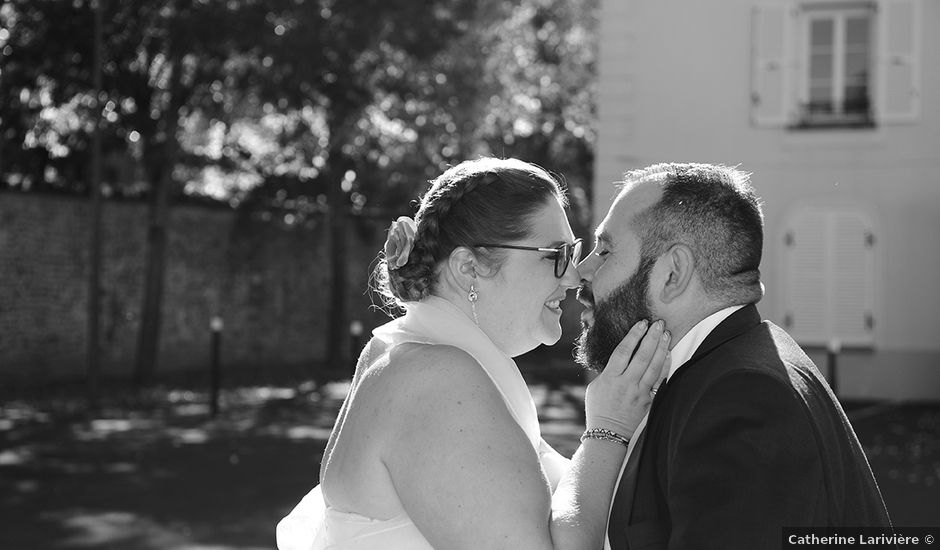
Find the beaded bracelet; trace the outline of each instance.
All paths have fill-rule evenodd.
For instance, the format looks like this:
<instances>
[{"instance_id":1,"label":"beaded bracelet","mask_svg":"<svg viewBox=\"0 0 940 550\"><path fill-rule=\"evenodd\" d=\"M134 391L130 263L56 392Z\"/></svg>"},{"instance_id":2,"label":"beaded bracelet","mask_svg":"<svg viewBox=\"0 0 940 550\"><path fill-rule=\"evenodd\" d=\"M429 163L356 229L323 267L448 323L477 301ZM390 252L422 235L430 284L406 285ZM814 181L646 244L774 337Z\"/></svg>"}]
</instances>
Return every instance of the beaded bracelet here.
<instances>
[{"instance_id":1,"label":"beaded bracelet","mask_svg":"<svg viewBox=\"0 0 940 550\"><path fill-rule=\"evenodd\" d=\"M580 439L583 443L587 439L597 439L619 443L627 447L629 446L630 439L608 429L602 428L593 428L585 431Z\"/></svg>"}]
</instances>

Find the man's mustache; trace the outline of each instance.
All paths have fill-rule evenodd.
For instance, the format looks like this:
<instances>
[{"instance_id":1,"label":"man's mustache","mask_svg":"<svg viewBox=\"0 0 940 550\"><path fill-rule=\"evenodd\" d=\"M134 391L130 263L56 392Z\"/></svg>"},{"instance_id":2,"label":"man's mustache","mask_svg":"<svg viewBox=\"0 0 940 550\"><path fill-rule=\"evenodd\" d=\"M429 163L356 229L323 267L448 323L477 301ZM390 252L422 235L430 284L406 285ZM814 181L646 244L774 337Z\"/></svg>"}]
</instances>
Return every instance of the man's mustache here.
<instances>
[{"instance_id":1,"label":"man's mustache","mask_svg":"<svg viewBox=\"0 0 940 550\"><path fill-rule=\"evenodd\" d=\"M576 296L579 301L586 306L594 307L594 297L593 292L590 286L586 283L582 283L578 288Z\"/></svg>"}]
</instances>

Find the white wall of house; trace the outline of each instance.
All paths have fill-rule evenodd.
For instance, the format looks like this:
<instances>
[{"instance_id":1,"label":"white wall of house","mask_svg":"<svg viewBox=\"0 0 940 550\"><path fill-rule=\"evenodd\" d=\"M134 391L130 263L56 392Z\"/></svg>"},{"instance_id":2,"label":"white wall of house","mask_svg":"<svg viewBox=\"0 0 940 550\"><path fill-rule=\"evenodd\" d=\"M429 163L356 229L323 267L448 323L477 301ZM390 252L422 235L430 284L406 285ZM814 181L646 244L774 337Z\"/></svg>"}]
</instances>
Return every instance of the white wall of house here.
<instances>
[{"instance_id":1,"label":"white wall of house","mask_svg":"<svg viewBox=\"0 0 940 550\"><path fill-rule=\"evenodd\" d=\"M846 347L838 361L838 393L847 398L940 399L940 0L829 1L823 6L813 2L721 0L602 0L600 13L599 132L595 188L595 222L603 218L623 171L662 161L706 162L736 165L751 173L754 186L765 202L766 228L762 273L767 292L759 307L764 317L789 328L802 344L815 345L838 339ZM860 9L871 14L871 92L875 124L862 128L797 128L798 104L807 91L800 77L808 72L803 22L812 9ZM820 367L825 370L825 355L814 354Z\"/></svg>"}]
</instances>

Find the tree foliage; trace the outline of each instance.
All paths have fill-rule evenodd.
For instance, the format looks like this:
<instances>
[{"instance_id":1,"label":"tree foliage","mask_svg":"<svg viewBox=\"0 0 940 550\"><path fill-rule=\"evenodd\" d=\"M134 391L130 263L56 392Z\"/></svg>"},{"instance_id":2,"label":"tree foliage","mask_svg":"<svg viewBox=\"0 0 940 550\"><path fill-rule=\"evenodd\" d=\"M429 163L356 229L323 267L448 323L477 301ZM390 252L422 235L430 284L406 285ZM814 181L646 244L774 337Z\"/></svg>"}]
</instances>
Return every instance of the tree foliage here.
<instances>
[{"instance_id":1,"label":"tree foliage","mask_svg":"<svg viewBox=\"0 0 940 550\"><path fill-rule=\"evenodd\" d=\"M2 49L0 93L4 126L4 176L8 184L80 191L87 186L87 147L96 112L100 109L107 151L144 168L142 182L111 177L112 192L131 194L153 184L147 172L164 165L162 144L178 137L183 148L177 183L197 183L180 189L198 193L207 166L226 177L235 173L235 185L210 190L217 196L238 196L240 191L274 180L275 187L287 180L316 183L324 170L343 156L357 156L369 143L362 140L382 124L381 100L386 94L421 95L425 75L408 70L438 52L466 26L468 2L442 0L419 4L402 0L361 0L354 2L211 0L192 2L101 2L105 18L104 90L98 103L92 85L92 14L90 1L21 0L9 2L0 10L0 23L6 31ZM165 135L168 118L179 118L179 135ZM372 154L376 163L388 161Z\"/></svg>"},{"instance_id":2,"label":"tree foliage","mask_svg":"<svg viewBox=\"0 0 940 550\"><path fill-rule=\"evenodd\" d=\"M106 193L132 196L147 192L163 160L167 112L178 107L180 154L173 177L175 195L203 195L226 200L270 203L280 197L308 197L307 208L323 209L328 185L345 182L346 198L354 211L378 205L400 210L433 177L452 163L483 154L518 156L563 174L575 189L589 189L593 151L594 17L596 0L438 1L430 3L379 1L206 0L195 2L101 2L105 18L104 94L98 99L92 87L92 5L89 1L10 0L0 10L0 115L3 126L0 156L0 184L19 188L83 192L87 189L90 135L97 112L102 116L106 156ZM177 97L171 88L173 71L177 71Z\"/></svg>"},{"instance_id":3,"label":"tree foliage","mask_svg":"<svg viewBox=\"0 0 940 550\"><path fill-rule=\"evenodd\" d=\"M86 193L89 187L91 134L99 127L105 152L104 195L151 198L148 266L142 335L158 333L167 203L185 198L206 197L249 210L290 212L275 218L297 223L309 215L329 214L337 257L333 295L342 295L342 233L348 216L373 215L388 217L405 212L430 179L454 163L481 155L515 156L544 166L568 179L574 201L576 226L585 224L593 160L594 0L426 0L142 0L7 0L0 8L0 188ZM104 15L102 90L94 90L94 6ZM340 301L331 312L343 331ZM155 337L140 352L155 355Z\"/></svg>"},{"instance_id":4,"label":"tree foliage","mask_svg":"<svg viewBox=\"0 0 940 550\"><path fill-rule=\"evenodd\" d=\"M476 135L476 140L487 144L491 154L506 154L539 163L563 176L568 181L574 205L575 222L583 227L590 222L589 203L593 169L595 136L596 28L596 0L541 0L514 4L507 14L487 28L482 37L486 53L484 73L488 90L480 113L483 123Z\"/></svg>"}]
</instances>

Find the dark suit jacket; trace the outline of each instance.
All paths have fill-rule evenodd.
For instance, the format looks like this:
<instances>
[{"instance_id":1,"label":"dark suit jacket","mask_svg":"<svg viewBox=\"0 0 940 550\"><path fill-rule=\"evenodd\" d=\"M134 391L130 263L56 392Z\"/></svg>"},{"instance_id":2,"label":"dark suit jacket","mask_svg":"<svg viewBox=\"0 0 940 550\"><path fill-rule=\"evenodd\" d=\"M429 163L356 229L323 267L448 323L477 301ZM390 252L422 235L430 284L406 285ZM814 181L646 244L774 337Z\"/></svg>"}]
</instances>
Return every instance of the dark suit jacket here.
<instances>
[{"instance_id":1,"label":"dark suit jacket","mask_svg":"<svg viewBox=\"0 0 940 550\"><path fill-rule=\"evenodd\" d=\"M689 361L659 391L641 440L629 459L612 507L608 535L613 550L717 548L751 550L781 548L782 527L827 526L890 526L890 520L871 469L846 414L812 362L785 331L769 322L762 322L754 304L734 312L708 335Z\"/></svg>"}]
</instances>

